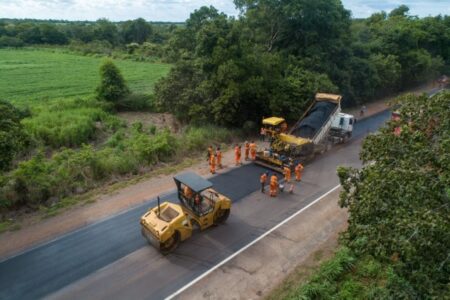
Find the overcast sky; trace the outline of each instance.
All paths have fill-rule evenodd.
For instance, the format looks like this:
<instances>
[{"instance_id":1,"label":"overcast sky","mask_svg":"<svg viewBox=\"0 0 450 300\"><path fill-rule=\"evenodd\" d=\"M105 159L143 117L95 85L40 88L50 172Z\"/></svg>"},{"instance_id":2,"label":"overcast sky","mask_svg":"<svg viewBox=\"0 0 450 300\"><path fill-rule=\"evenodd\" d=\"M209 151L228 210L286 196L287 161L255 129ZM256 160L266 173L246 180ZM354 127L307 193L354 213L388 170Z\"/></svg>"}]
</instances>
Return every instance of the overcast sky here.
<instances>
[{"instance_id":1,"label":"overcast sky","mask_svg":"<svg viewBox=\"0 0 450 300\"><path fill-rule=\"evenodd\" d=\"M228 15L238 15L232 0L0 0L0 18L25 18L48 19L85 20L95 20L101 18L106 18L115 21L134 19L141 17L150 21L183 21L189 17L190 12L204 5L212 5ZM345 7L352 11L353 18L368 17L374 12L383 10L388 11L402 4L409 5L411 14L423 17L431 15L450 15L450 0L342 0Z\"/></svg>"}]
</instances>

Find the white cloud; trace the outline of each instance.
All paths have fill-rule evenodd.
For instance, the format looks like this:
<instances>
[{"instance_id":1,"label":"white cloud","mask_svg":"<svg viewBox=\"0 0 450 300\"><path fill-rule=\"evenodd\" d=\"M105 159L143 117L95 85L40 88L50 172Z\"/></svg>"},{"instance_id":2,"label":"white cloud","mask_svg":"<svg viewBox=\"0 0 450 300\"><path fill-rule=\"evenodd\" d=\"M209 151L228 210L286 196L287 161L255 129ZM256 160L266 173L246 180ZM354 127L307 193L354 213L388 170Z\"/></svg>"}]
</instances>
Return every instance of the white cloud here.
<instances>
[{"instance_id":1,"label":"white cloud","mask_svg":"<svg viewBox=\"0 0 450 300\"><path fill-rule=\"evenodd\" d=\"M193 10L205 5L211 5L228 15L238 15L232 0L0 0L0 18L26 18L49 19L86 20L95 20L101 18L107 18L113 21L134 19L139 17L154 21L185 21ZM411 8L410 14L422 16L444 14L450 15L450 0L342 0L344 6L352 11L354 17L368 17L373 13L382 10L388 11L402 4L406 4Z\"/></svg>"}]
</instances>

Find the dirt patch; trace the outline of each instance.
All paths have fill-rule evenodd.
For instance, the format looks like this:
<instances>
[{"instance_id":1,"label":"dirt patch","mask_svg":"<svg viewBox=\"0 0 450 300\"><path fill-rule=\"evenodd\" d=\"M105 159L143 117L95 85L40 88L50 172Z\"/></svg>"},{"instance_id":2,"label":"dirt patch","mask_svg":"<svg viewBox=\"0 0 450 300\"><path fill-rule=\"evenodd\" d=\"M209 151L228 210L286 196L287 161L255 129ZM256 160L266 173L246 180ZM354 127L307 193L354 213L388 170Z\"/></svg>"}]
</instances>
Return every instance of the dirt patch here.
<instances>
[{"instance_id":1,"label":"dirt patch","mask_svg":"<svg viewBox=\"0 0 450 300\"><path fill-rule=\"evenodd\" d=\"M126 122L130 127L133 123L140 122L146 127L154 125L158 129L163 129L168 128L171 132L176 133L181 129L181 125L172 114L166 113L137 112L122 112L117 114L121 118L126 121Z\"/></svg>"}]
</instances>

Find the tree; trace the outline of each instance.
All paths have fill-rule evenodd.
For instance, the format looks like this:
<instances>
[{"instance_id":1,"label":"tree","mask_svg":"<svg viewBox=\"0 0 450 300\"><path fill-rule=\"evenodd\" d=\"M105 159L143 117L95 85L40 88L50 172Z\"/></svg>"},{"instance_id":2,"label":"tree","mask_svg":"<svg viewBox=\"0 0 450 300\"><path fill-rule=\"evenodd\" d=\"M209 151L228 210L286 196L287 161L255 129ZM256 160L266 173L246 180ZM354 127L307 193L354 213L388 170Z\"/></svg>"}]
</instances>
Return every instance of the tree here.
<instances>
[{"instance_id":1,"label":"tree","mask_svg":"<svg viewBox=\"0 0 450 300\"><path fill-rule=\"evenodd\" d=\"M393 263L395 271L399 276L406 279L413 289L408 298L424 299L429 298L439 298L449 293L450 263L450 254L448 246L450 242L450 113L450 92L445 92L432 97L408 95L400 101L400 120L392 121L377 134L369 136L364 142L360 157L366 165L360 170L349 168L340 168L338 172L343 189L340 199L341 206L348 208L350 213L348 230L345 234L345 243L359 255L368 254L382 261ZM402 128L400 134L393 133L396 127Z\"/></svg>"},{"instance_id":2,"label":"tree","mask_svg":"<svg viewBox=\"0 0 450 300\"><path fill-rule=\"evenodd\" d=\"M125 43L137 43L141 44L148 40L152 33L152 26L143 19L141 18L131 21L127 21L122 27L122 33L123 39Z\"/></svg>"},{"instance_id":3,"label":"tree","mask_svg":"<svg viewBox=\"0 0 450 300\"><path fill-rule=\"evenodd\" d=\"M119 70L114 64L111 60L107 60L100 66L100 72L101 80L99 85L96 90L98 99L108 101L116 104L117 102L130 93L129 89L126 84L124 79Z\"/></svg>"},{"instance_id":4,"label":"tree","mask_svg":"<svg viewBox=\"0 0 450 300\"><path fill-rule=\"evenodd\" d=\"M0 100L0 171L8 170L13 160L16 156L23 148L26 145L27 141L26 135L23 130L23 127L20 122L26 115L8 102Z\"/></svg>"}]
</instances>

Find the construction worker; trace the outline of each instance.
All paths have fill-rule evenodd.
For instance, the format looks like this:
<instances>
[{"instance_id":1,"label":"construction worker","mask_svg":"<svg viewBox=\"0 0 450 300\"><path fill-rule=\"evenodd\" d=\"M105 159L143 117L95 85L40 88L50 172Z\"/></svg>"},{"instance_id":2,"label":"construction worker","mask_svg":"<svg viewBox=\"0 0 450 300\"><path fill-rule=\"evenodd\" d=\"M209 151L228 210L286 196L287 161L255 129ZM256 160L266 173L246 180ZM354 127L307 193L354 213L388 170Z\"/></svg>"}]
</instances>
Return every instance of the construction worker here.
<instances>
[{"instance_id":1,"label":"construction worker","mask_svg":"<svg viewBox=\"0 0 450 300\"><path fill-rule=\"evenodd\" d=\"M261 188L261 192L264 193L265 191L265 186L267 179L267 171L266 173L262 173L262 175L260 177Z\"/></svg>"},{"instance_id":2,"label":"construction worker","mask_svg":"<svg viewBox=\"0 0 450 300\"><path fill-rule=\"evenodd\" d=\"M266 129L263 127L261 127L260 131L260 135L261 141L265 142L263 141L265 141Z\"/></svg>"},{"instance_id":3,"label":"construction worker","mask_svg":"<svg viewBox=\"0 0 450 300\"><path fill-rule=\"evenodd\" d=\"M216 162L215 156L213 153L210 157L210 170L211 174L215 174L215 170Z\"/></svg>"},{"instance_id":4,"label":"construction worker","mask_svg":"<svg viewBox=\"0 0 450 300\"><path fill-rule=\"evenodd\" d=\"M214 151L213 152L213 147L210 145L208 148L207 154L206 158L207 156L207 160L210 165L210 161L211 155L212 155Z\"/></svg>"},{"instance_id":5,"label":"construction worker","mask_svg":"<svg viewBox=\"0 0 450 300\"><path fill-rule=\"evenodd\" d=\"M291 169L289 167L285 166L283 170L285 182L288 183L290 182L291 178Z\"/></svg>"},{"instance_id":6,"label":"construction worker","mask_svg":"<svg viewBox=\"0 0 450 300\"><path fill-rule=\"evenodd\" d=\"M235 165L238 166L241 164L241 148L237 143L235 146Z\"/></svg>"},{"instance_id":7,"label":"construction worker","mask_svg":"<svg viewBox=\"0 0 450 300\"><path fill-rule=\"evenodd\" d=\"M221 147L217 147L216 154L217 161L217 165L219 169L222 169L222 162L221 164L222 158L222 154L220 148Z\"/></svg>"},{"instance_id":8,"label":"construction worker","mask_svg":"<svg viewBox=\"0 0 450 300\"><path fill-rule=\"evenodd\" d=\"M185 197L188 199L192 198L193 194L193 192L191 188L187 186L184 186L183 192Z\"/></svg>"},{"instance_id":9,"label":"construction worker","mask_svg":"<svg viewBox=\"0 0 450 300\"><path fill-rule=\"evenodd\" d=\"M273 174L270 179L270 195L271 197L275 197L277 196L278 184L278 179L276 175L274 174Z\"/></svg>"},{"instance_id":10,"label":"construction worker","mask_svg":"<svg viewBox=\"0 0 450 300\"><path fill-rule=\"evenodd\" d=\"M301 181L302 173L302 172L304 168L302 164L301 163L297 163L299 164L295 167L295 171L296 181Z\"/></svg>"},{"instance_id":11,"label":"construction worker","mask_svg":"<svg viewBox=\"0 0 450 300\"><path fill-rule=\"evenodd\" d=\"M250 145L248 141L246 141L244 145L245 160L247 160L245 161L249 160Z\"/></svg>"},{"instance_id":12,"label":"construction worker","mask_svg":"<svg viewBox=\"0 0 450 300\"><path fill-rule=\"evenodd\" d=\"M251 159L254 160L256 159L256 151L257 153L256 148L257 146L256 145L253 140L250 145L250 149Z\"/></svg>"}]
</instances>

